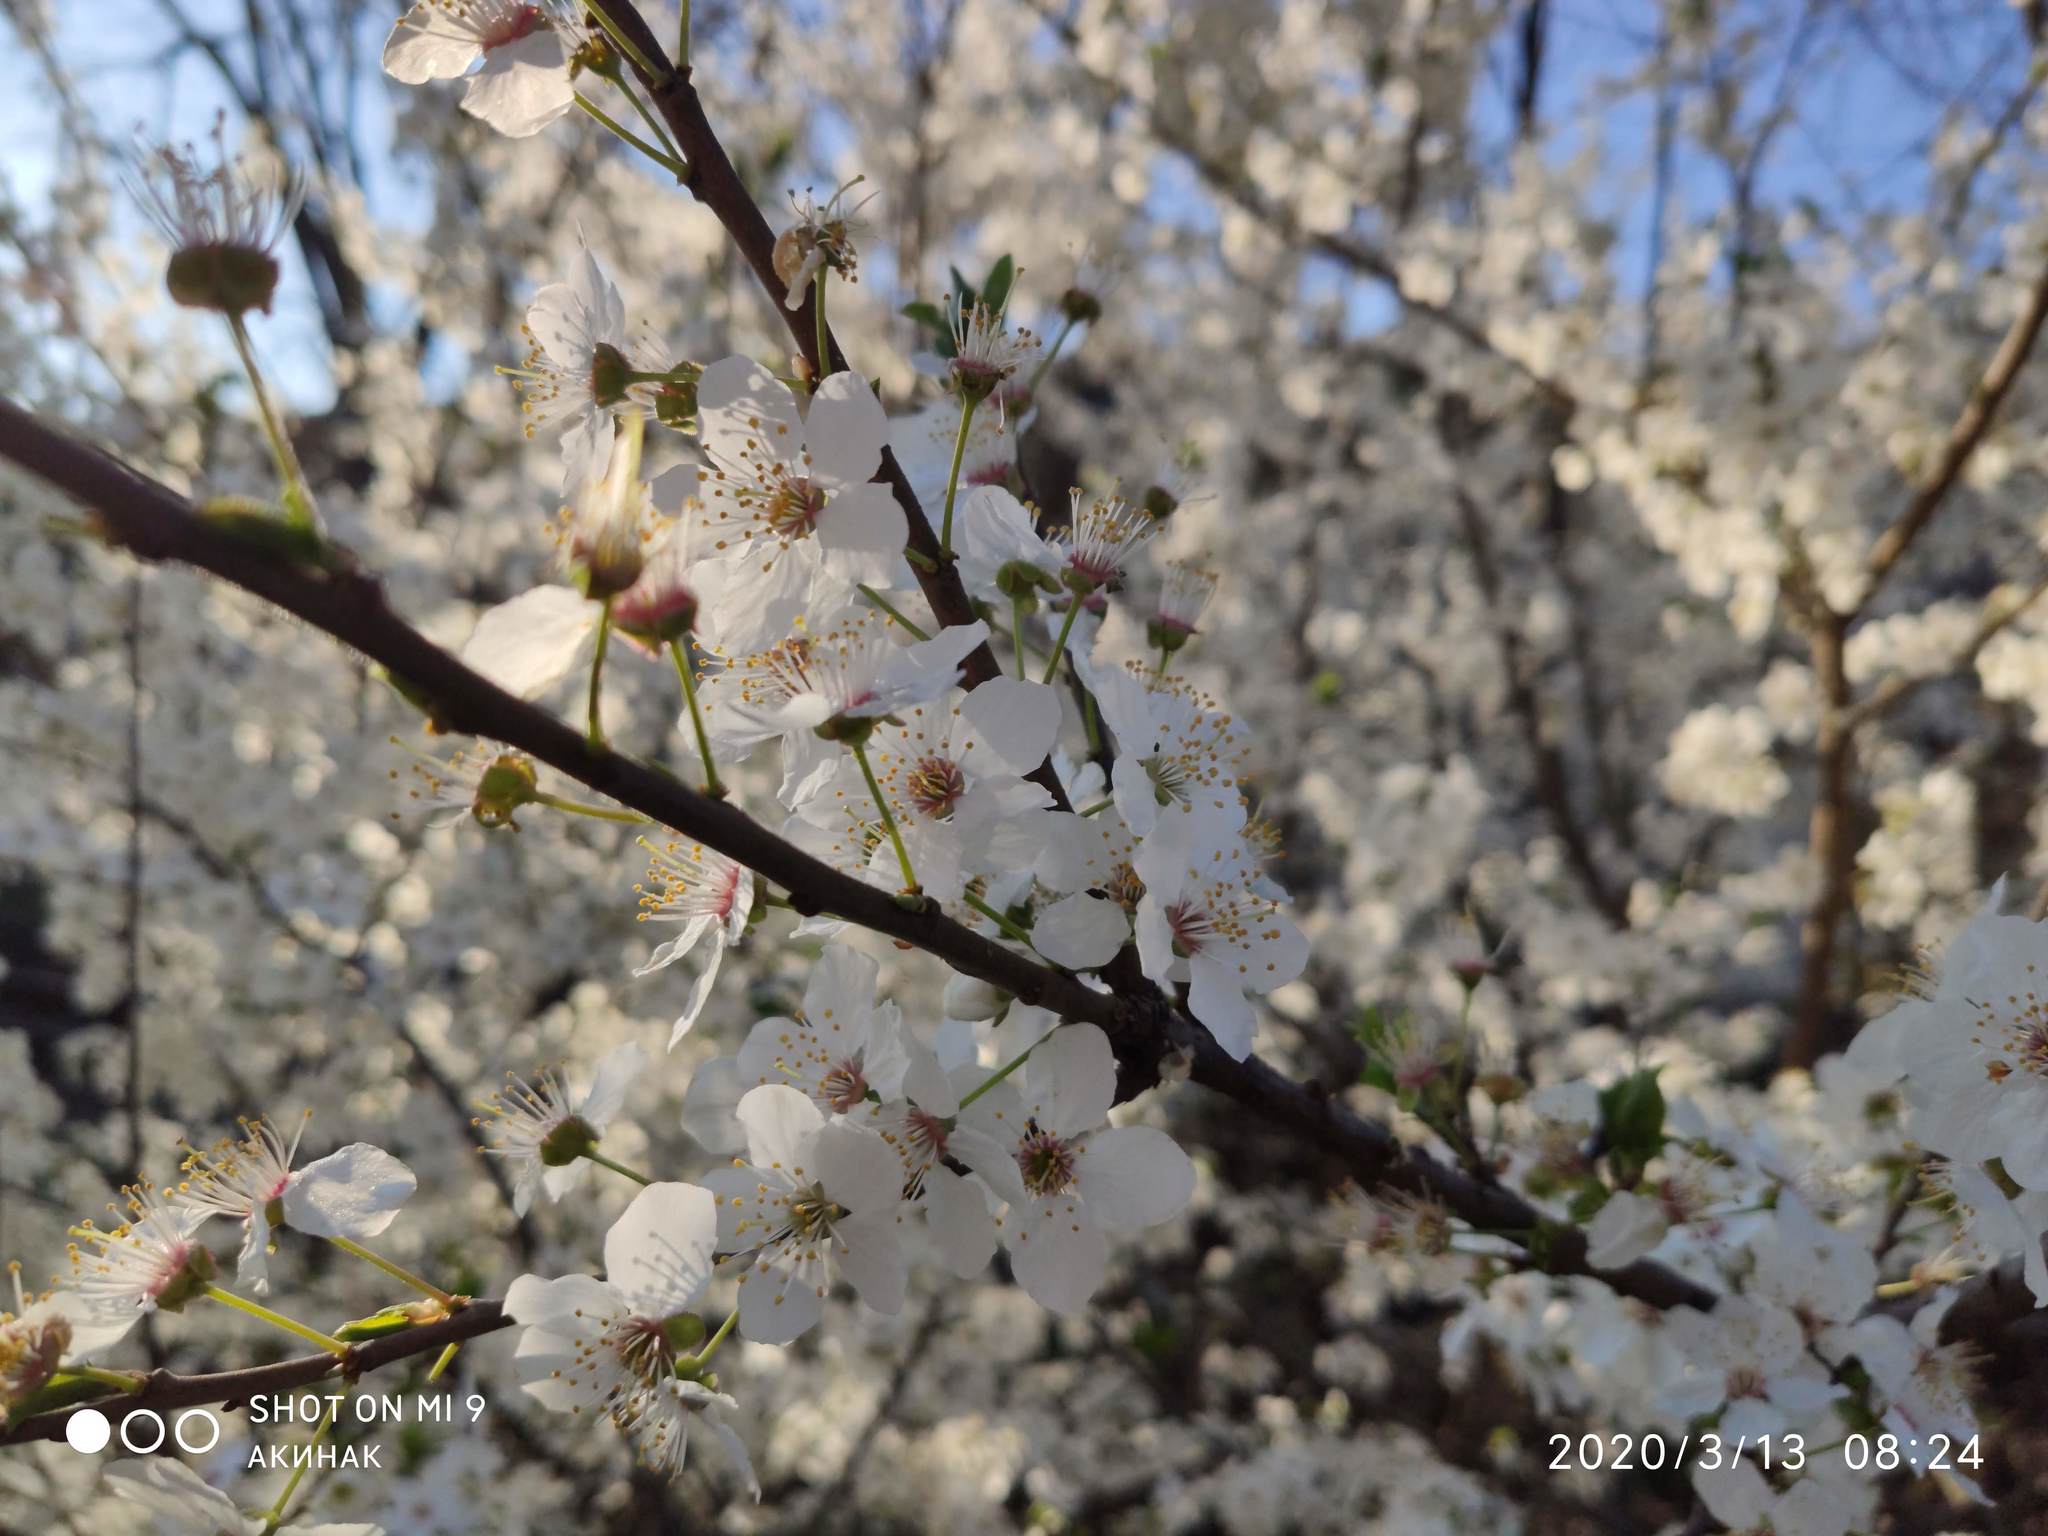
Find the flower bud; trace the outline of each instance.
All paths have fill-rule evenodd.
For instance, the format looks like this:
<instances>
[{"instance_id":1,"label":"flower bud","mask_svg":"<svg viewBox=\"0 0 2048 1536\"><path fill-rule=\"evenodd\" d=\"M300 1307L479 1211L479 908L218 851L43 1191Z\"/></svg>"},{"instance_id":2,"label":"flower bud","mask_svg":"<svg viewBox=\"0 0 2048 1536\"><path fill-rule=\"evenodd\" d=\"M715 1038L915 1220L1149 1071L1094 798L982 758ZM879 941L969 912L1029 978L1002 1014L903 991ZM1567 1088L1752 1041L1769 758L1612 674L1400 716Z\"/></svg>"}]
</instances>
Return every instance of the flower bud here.
<instances>
[{"instance_id":1,"label":"flower bud","mask_svg":"<svg viewBox=\"0 0 2048 1536\"><path fill-rule=\"evenodd\" d=\"M1003 1011L1012 998L1010 994L981 979L956 973L946 983L943 998L943 1013L946 1018L974 1021L994 1018Z\"/></svg>"},{"instance_id":2,"label":"flower bud","mask_svg":"<svg viewBox=\"0 0 2048 1536\"><path fill-rule=\"evenodd\" d=\"M538 797L537 769L531 759L519 753L504 753L493 760L479 776L470 813L480 825L492 829L514 824L514 812L522 806L535 802Z\"/></svg>"}]
</instances>

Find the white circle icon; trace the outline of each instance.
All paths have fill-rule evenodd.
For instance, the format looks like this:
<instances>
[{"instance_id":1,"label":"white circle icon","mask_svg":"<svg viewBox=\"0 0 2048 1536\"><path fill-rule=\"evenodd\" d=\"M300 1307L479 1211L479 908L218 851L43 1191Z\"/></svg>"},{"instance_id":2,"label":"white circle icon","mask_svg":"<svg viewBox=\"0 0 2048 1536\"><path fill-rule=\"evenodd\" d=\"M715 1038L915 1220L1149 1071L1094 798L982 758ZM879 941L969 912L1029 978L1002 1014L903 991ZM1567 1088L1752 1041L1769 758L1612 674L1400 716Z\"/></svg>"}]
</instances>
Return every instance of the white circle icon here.
<instances>
[{"instance_id":1,"label":"white circle icon","mask_svg":"<svg viewBox=\"0 0 2048 1536\"><path fill-rule=\"evenodd\" d=\"M70 1415L65 1424L65 1439L73 1450L86 1454L95 1454L105 1449L111 1438L110 1422L104 1413L94 1408L83 1408Z\"/></svg>"},{"instance_id":2,"label":"white circle icon","mask_svg":"<svg viewBox=\"0 0 2048 1536\"><path fill-rule=\"evenodd\" d=\"M179 1415L175 1421L173 1435L180 1448L190 1454L201 1454L213 1450L220 1442L222 1431L218 1417L208 1410L201 1408L192 1408ZM204 1444L189 1443L186 1434L186 1425L196 1420L210 1430L210 1434Z\"/></svg>"}]
</instances>

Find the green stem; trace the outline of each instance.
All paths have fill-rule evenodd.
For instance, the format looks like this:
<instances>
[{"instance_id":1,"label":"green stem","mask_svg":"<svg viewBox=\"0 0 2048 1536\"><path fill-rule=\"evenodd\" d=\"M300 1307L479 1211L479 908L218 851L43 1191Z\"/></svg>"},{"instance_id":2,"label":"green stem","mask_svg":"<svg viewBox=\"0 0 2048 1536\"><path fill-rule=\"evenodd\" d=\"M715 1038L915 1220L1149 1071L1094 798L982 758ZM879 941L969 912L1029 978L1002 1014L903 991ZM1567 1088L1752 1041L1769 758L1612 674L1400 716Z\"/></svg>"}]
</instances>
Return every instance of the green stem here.
<instances>
[{"instance_id":1,"label":"green stem","mask_svg":"<svg viewBox=\"0 0 2048 1536\"><path fill-rule=\"evenodd\" d=\"M260 1517L264 1523L262 1536L273 1536L283 1519L286 1510L312 1463L312 1457L298 1461L278 1499ZM317 1445L331 1429L339 1407L339 1394L329 1402L326 1414L308 1444Z\"/></svg>"},{"instance_id":2,"label":"green stem","mask_svg":"<svg viewBox=\"0 0 2048 1536\"><path fill-rule=\"evenodd\" d=\"M666 153L669 160L687 170L687 164L662 123L650 110L622 73L614 82L627 97Z\"/></svg>"},{"instance_id":3,"label":"green stem","mask_svg":"<svg viewBox=\"0 0 2048 1536\"><path fill-rule=\"evenodd\" d=\"M542 792L534 792L531 797L534 802L562 811L608 821L633 824L651 824L651 819L637 812L593 805Z\"/></svg>"},{"instance_id":4,"label":"green stem","mask_svg":"<svg viewBox=\"0 0 2048 1536\"><path fill-rule=\"evenodd\" d=\"M1092 692L1084 690L1084 724L1090 758L1100 757L1103 748L1096 702Z\"/></svg>"},{"instance_id":5,"label":"green stem","mask_svg":"<svg viewBox=\"0 0 2048 1536\"><path fill-rule=\"evenodd\" d=\"M1024 620L1024 594L1019 592L1012 595L1013 637L1017 670L1020 680L1028 680L1028 668L1022 627Z\"/></svg>"},{"instance_id":6,"label":"green stem","mask_svg":"<svg viewBox=\"0 0 2048 1536\"><path fill-rule=\"evenodd\" d=\"M688 167L662 151L616 121L580 92L575 94L575 105L620 139L680 179L688 179Z\"/></svg>"},{"instance_id":7,"label":"green stem","mask_svg":"<svg viewBox=\"0 0 2048 1536\"><path fill-rule=\"evenodd\" d=\"M904 615L871 586L862 583L857 588L878 610L882 611L902 627L917 641L924 641L930 638L928 634Z\"/></svg>"},{"instance_id":8,"label":"green stem","mask_svg":"<svg viewBox=\"0 0 2048 1536\"><path fill-rule=\"evenodd\" d=\"M1159 656L1155 673L1156 679L1162 680L1166 677L1171 653L1168 648L1162 646L1159 651Z\"/></svg>"},{"instance_id":9,"label":"green stem","mask_svg":"<svg viewBox=\"0 0 2048 1536\"><path fill-rule=\"evenodd\" d=\"M868 785L883 825L897 856L906 892L915 893L919 888L912 866L892 813L869 763L864 744L856 743L851 745L851 749Z\"/></svg>"},{"instance_id":10,"label":"green stem","mask_svg":"<svg viewBox=\"0 0 2048 1536\"><path fill-rule=\"evenodd\" d=\"M586 1149L580 1154L583 1158L645 1186L654 1182L651 1178L608 1158L592 1149Z\"/></svg>"},{"instance_id":11,"label":"green stem","mask_svg":"<svg viewBox=\"0 0 2048 1536\"><path fill-rule=\"evenodd\" d=\"M977 402L973 396L963 395L961 415L944 499L941 538L941 555L943 559L952 559L953 553L950 539L958 483L961 472L972 419Z\"/></svg>"},{"instance_id":12,"label":"green stem","mask_svg":"<svg viewBox=\"0 0 2048 1536\"><path fill-rule=\"evenodd\" d=\"M793 903L786 898L777 896L771 893L762 893L758 898L765 907L794 910Z\"/></svg>"},{"instance_id":13,"label":"green stem","mask_svg":"<svg viewBox=\"0 0 2048 1536\"><path fill-rule=\"evenodd\" d=\"M453 1362L461 1347L460 1341L448 1344L438 1357L427 1378L429 1384L437 1382Z\"/></svg>"},{"instance_id":14,"label":"green stem","mask_svg":"<svg viewBox=\"0 0 2048 1536\"><path fill-rule=\"evenodd\" d=\"M302 528L317 530L318 522L313 501L302 470L263 380L243 318L238 314L231 314L228 318L237 353L249 380L274 463L282 481L282 497L289 521Z\"/></svg>"},{"instance_id":15,"label":"green stem","mask_svg":"<svg viewBox=\"0 0 2048 1536\"><path fill-rule=\"evenodd\" d=\"M586 742L594 749L602 749L606 744L601 724L601 677L608 649L611 626L613 600L607 596L603 603L597 631L588 689Z\"/></svg>"},{"instance_id":16,"label":"green stem","mask_svg":"<svg viewBox=\"0 0 2048 1536\"><path fill-rule=\"evenodd\" d=\"M672 640L670 650L688 709L699 752L705 771L704 793L714 799L724 799L728 792L717 774L695 687L693 675L681 640Z\"/></svg>"},{"instance_id":17,"label":"green stem","mask_svg":"<svg viewBox=\"0 0 2048 1536\"><path fill-rule=\"evenodd\" d=\"M1065 317L1059 330L1032 373L1027 383L1027 393L1035 395L1040 382L1055 360L1075 323L1072 317Z\"/></svg>"},{"instance_id":18,"label":"green stem","mask_svg":"<svg viewBox=\"0 0 2048 1536\"><path fill-rule=\"evenodd\" d=\"M1017 1070L1044 1041L1050 1037L1051 1029L1012 1060L999 1068L980 1084L961 1098L958 1108L963 1111L997 1084Z\"/></svg>"},{"instance_id":19,"label":"green stem","mask_svg":"<svg viewBox=\"0 0 2048 1536\"><path fill-rule=\"evenodd\" d=\"M348 1357L351 1347L330 1336L216 1285L208 1284L202 1293L207 1297L316 1345L340 1358Z\"/></svg>"},{"instance_id":20,"label":"green stem","mask_svg":"<svg viewBox=\"0 0 2048 1536\"><path fill-rule=\"evenodd\" d=\"M1070 634L1084 600L1079 594L1074 594L1056 639L1046 668L1041 679L1043 683L1050 684L1054 681Z\"/></svg>"},{"instance_id":21,"label":"green stem","mask_svg":"<svg viewBox=\"0 0 2048 1536\"><path fill-rule=\"evenodd\" d=\"M700 1368L709 1362L735 1327L738 1315L736 1308L723 1322L695 1358L697 1364Z\"/></svg>"},{"instance_id":22,"label":"green stem","mask_svg":"<svg viewBox=\"0 0 2048 1536\"><path fill-rule=\"evenodd\" d=\"M1101 801L1079 813L1084 817L1092 817L1112 807L1114 803L1113 797Z\"/></svg>"},{"instance_id":23,"label":"green stem","mask_svg":"<svg viewBox=\"0 0 2048 1536\"><path fill-rule=\"evenodd\" d=\"M1006 915L991 906L970 890L962 893L965 903L997 925L1005 935L1026 945L1030 945L1030 935Z\"/></svg>"},{"instance_id":24,"label":"green stem","mask_svg":"<svg viewBox=\"0 0 2048 1536\"><path fill-rule=\"evenodd\" d=\"M681 0L680 34L677 61L677 71L687 76L690 71L691 23L691 0Z\"/></svg>"},{"instance_id":25,"label":"green stem","mask_svg":"<svg viewBox=\"0 0 2048 1536\"><path fill-rule=\"evenodd\" d=\"M827 316L826 292L830 266L820 264L814 279L815 344L817 356L817 362L813 390L832 372L829 330Z\"/></svg>"},{"instance_id":26,"label":"green stem","mask_svg":"<svg viewBox=\"0 0 2048 1536\"><path fill-rule=\"evenodd\" d=\"M327 1239L337 1248L373 1266L401 1283L434 1299L452 1311L459 1306L456 1296L345 1237L331 1236Z\"/></svg>"}]
</instances>

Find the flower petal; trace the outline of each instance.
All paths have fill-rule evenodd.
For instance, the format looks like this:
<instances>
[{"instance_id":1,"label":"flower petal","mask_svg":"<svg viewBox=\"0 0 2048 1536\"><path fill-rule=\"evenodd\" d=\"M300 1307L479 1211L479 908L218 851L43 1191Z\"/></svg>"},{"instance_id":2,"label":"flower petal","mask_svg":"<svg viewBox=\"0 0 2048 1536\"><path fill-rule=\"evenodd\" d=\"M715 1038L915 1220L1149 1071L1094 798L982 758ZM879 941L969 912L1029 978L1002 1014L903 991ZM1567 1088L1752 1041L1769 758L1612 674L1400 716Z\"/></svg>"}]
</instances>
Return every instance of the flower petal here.
<instances>
[{"instance_id":1,"label":"flower petal","mask_svg":"<svg viewBox=\"0 0 2048 1536\"><path fill-rule=\"evenodd\" d=\"M282 1197L284 1221L298 1231L314 1237L340 1237L358 1241L384 1232L416 1187L416 1177L406 1165L377 1147L356 1142L307 1166L292 1177Z\"/></svg>"}]
</instances>

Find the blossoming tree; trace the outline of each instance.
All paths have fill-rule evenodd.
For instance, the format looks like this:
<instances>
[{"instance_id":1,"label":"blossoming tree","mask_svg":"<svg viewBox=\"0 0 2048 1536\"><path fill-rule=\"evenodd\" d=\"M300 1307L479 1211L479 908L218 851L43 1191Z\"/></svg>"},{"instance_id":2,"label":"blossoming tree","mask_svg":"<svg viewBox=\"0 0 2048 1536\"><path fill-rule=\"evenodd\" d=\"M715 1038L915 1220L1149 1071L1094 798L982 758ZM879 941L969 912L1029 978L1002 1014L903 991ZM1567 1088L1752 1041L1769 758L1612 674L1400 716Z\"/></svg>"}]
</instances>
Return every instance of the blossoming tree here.
<instances>
[{"instance_id":1,"label":"blossoming tree","mask_svg":"<svg viewBox=\"0 0 2048 1536\"><path fill-rule=\"evenodd\" d=\"M52 14L11 6L13 33L69 116L48 229L11 225L25 281L0 414L10 737L4 1077L6 1242L23 1253L0 1343L0 1519L128 1520L195 1532L753 1529L1563 1529L1570 1521L1820 1535L2038 1518L2038 1305L2048 1304L2048 936L2038 903L2041 403L2028 371L2048 307L2035 68L1983 114L1944 108L1927 212L1838 227L1758 180L1830 26L1648 6L1655 204L1643 287L1620 284L1592 167L1541 153L1550 6L849 4L813 18L599 0L332 8L362 75L325 76L306 7L273 0L239 42L164 4L252 134L119 152L158 244L142 259L103 236L106 154ZM309 1391L308 1451L398 1437L400 1465L308 1454L288 1477L255 1477L261 1454L87 1465L56 1450L83 1415L242 1409ZM380 224L352 156L356 104L388 82L438 171L430 214ZM268 314L317 312L334 401L293 421L310 368ZM1502 164L1478 146L1485 51L1517 75ZM1700 224L1671 212L1682 150L1735 190ZM794 119L844 178L785 197ZM378 1427L379 1404L460 1398L473 1420ZM172 299L168 314L115 304L88 251ZM1989 60L2040 45L2033 12L1983 24Z\"/></svg>"}]
</instances>

